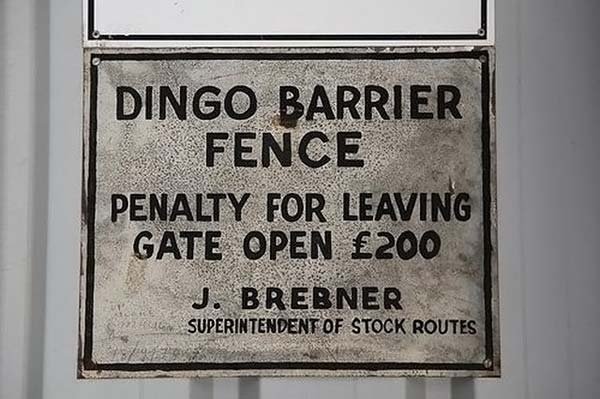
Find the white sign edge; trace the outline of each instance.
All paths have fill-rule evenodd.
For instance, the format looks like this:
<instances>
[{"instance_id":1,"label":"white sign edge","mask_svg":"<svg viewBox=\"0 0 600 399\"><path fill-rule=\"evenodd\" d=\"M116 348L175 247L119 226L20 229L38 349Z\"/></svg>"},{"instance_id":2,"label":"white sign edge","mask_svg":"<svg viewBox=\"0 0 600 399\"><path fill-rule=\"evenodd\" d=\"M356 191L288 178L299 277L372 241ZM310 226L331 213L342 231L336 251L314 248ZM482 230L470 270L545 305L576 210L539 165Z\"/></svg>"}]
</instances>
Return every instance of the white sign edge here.
<instances>
[{"instance_id":1,"label":"white sign edge","mask_svg":"<svg viewBox=\"0 0 600 399\"><path fill-rule=\"evenodd\" d=\"M476 46L495 46L495 0L481 0L486 2L486 12L485 27L485 32L480 34L476 32L472 35L465 33L473 38L457 39L447 39L443 37L452 35L434 35L430 38L418 38L422 35L418 33L407 35L377 35L385 38L370 39L367 35L355 35L362 38L345 39L342 35L327 35L326 39L320 34L310 35L311 39L300 39L280 40L228 39L212 40L195 38L191 35L181 35L189 38L180 38L142 39L133 36L129 39L124 35L104 34L95 31L90 24L90 17L93 18L89 5L89 0L82 0L83 5L82 42L84 48L191 48L204 47L208 48L221 47L261 47L270 48L293 47L399 47ZM313 40L312 36L321 38ZM402 36L402 38L392 38L395 36ZM151 33L143 36L153 36Z\"/></svg>"}]
</instances>

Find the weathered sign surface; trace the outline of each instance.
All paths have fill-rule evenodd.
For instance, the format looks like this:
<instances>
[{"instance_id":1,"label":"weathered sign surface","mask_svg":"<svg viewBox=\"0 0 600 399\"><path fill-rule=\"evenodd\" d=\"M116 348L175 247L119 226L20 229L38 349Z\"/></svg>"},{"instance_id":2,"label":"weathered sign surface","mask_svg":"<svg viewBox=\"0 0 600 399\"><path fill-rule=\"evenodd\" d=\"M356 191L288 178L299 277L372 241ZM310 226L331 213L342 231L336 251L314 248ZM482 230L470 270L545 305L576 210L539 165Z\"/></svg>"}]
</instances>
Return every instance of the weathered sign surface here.
<instances>
[{"instance_id":1,"label":"weathered sign surface","mask_svg":"<svg viewBox=\"0 0 600 399\"><path fill-rule=\"evenodd\" d=\"M352 42L356 44L390 42L406 44L447 45L494 45L494 0L428 0L424 1L402 0L373 0L369 2L338 0L306 0L295 2L272 0L239 1L233 0L181 0L175 1L153 0L83 0L85 21L85 43L90 46L123 46L158 45L163 46L206 45L207 41L213 41L212 45L233 41L245 44L278 43L293 41L300 45L308 41L312 47L325 41Z\"/></svg>"},{"instance_id":2,"label":"weathered sign surface","mask_svg":"<svg viewBox=\"0 0 600 399\"><path fill-rule=\"evenodd\" d=\"M238 50L95 50L86 52L86 114L84 132L80 378L235 375L453 375L496 376L500 373L496 254L495 145L493 98L494 53L487 48L407 49Z\"/></svg>"}]
</instances>

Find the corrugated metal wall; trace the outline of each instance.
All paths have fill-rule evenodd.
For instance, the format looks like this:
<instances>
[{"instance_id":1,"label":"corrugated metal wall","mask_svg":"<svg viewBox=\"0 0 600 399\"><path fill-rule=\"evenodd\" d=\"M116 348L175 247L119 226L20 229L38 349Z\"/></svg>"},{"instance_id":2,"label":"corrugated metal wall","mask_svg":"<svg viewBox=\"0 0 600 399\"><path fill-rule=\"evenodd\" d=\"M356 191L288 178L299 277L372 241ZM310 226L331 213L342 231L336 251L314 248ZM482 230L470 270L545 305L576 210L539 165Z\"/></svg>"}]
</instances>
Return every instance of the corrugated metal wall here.
<instances>
[{"instance_id":1,"label":"corrugated metal wall","mask_svg":"<svg viewBox=\"0 0 600 399\"><path fill-rule=\"evenodd\" d=\"M597 66L600 61L600 3L593 0L501 0L497 5L498 172L501 316L503 376L500 380L440 379L260 379L75 381L77 322L81 142L81 97L80 0L1 0L0 7L0 399L131 398L250 398L254 399L285 398L534 399L600 399L600 263L597 249L600 244L600 212L597 205L600 192L600 77Z\"/></svg>"}]
</instances>

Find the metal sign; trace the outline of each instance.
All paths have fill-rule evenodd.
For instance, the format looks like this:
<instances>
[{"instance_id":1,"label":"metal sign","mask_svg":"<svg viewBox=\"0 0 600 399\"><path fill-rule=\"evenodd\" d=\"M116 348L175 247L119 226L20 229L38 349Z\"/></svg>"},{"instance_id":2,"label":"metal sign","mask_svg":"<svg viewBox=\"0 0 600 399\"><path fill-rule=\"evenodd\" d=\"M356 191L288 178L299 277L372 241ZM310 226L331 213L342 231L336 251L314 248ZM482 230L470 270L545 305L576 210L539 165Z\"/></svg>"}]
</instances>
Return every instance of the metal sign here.
<instances>
[{"instance_id":1,"label":"metal sign","mask_svg":"<svg viewBox=\"0 0 600 399\"><path fill-rule=\"evenodd\" d=\"M427 0L423 1L399 0L380 0L368 2L350 2L342 0L287 2L271 0L255 0L247 3L231 0L183 0L172 2L157 0L105 0L101 1L84 0L85 30L85 43L89 46L155 46L220 45L233 41L240 45L269 45L293 42L299 45L314 45L335 43L345 45L356 45L392 43L408 45L492 45L494 41L494 0Z\"/></svg>"},{"instance_id":2,"label":"metal sign","mask_svg":"<svg viewBox=\"0 0 600 399\"><path fill-rule=\"evenodd\" d=\"M180 376L288 375L389 375L496 376L500 374L496 250L495 147L493 97L494 55L492 49L449 48L441 50L408 48L379 51L366 49L212 50L87 50L82 237L80 378Z\"/></svg>"}]
</instances>

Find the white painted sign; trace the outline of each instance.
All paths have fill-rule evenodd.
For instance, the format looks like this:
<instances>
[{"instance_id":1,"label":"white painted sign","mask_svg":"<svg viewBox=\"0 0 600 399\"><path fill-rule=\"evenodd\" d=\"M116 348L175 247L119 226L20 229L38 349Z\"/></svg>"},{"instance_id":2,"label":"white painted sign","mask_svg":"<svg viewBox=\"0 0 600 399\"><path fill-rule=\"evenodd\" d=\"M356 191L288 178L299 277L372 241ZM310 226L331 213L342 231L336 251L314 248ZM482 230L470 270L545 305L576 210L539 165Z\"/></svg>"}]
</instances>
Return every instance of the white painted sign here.
<instances>
[{"instance_id":1,"label":"white painted sign","mask_svg":"<svg viewBox=\"0 0 600 399\"><path fill-rule=\"evenodd\" d=\"M294 43L298 45L315 45L336 43L346 45L383 44L388 43L412 45L466 44L493 45L493 0L381 0L348 2L344 0L312 0L294 1L258 0L248 1L226 0L181 0L175 1L153 0L84 0L86 25L84 37L87 46L131 46L150 45L156 46L209 44L214 45L232 44L243 45Z\"/></svg>"},{"instance_id":2,"label":"white painted sign","mask_svg":"<svg viewBox=\"0 0 600 399\"><path fill-rule=\"evenodd\" d=\"M495 165L493 50L457 48L440 50L408 48L377 51L371 49L133 50L94 49L86 52L86 97L82 240L80 377L91 378L176 376L313 375L387 375L498 376L500 364L496 270Z\"/></svg>"}]
</instances>

